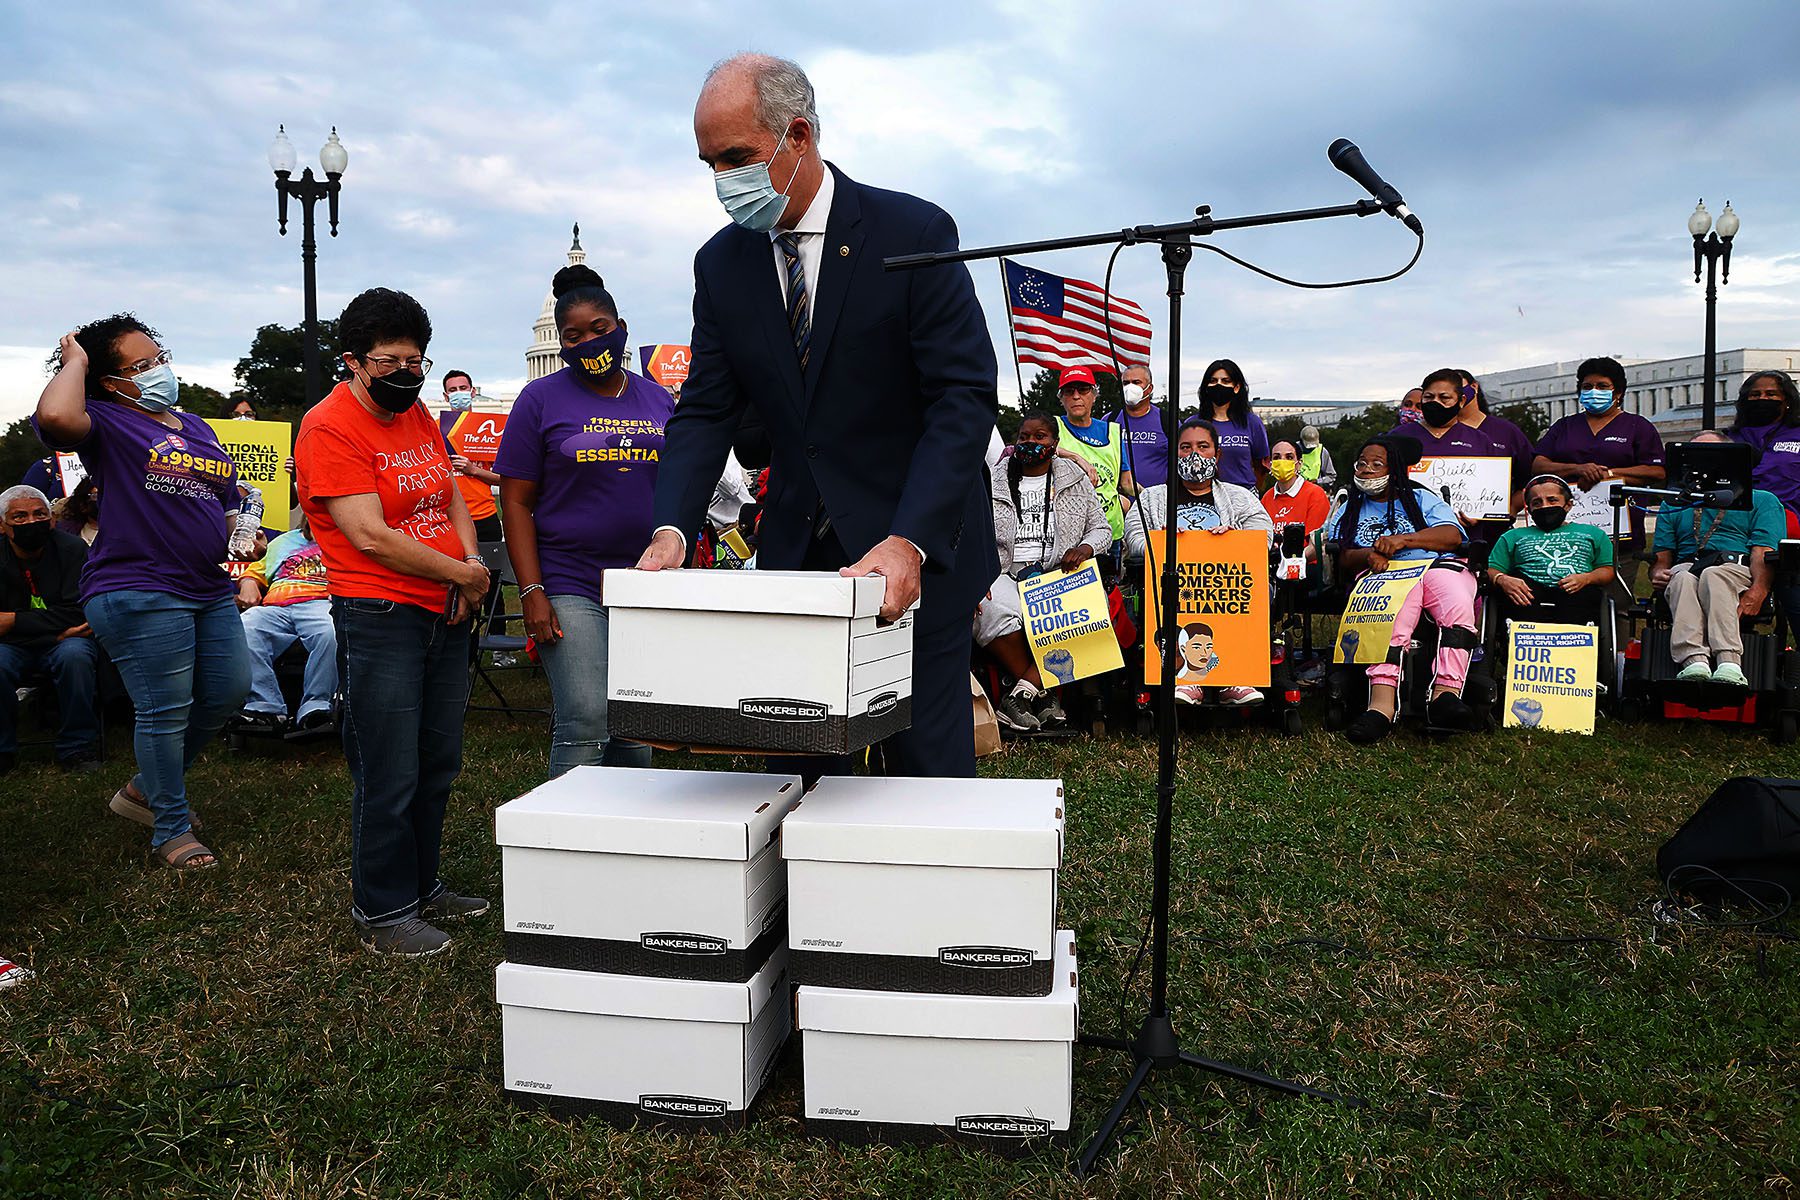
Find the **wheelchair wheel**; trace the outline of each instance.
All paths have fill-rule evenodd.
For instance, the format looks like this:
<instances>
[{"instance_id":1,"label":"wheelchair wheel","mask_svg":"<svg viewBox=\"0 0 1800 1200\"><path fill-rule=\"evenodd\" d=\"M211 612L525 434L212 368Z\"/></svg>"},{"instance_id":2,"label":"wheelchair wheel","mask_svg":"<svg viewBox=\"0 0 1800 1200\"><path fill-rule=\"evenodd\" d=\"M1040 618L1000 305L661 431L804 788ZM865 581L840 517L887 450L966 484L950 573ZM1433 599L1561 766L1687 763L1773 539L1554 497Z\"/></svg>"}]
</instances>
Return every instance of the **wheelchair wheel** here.
<instances>
[{"instance_id":1,"label":"wheelchair wheel","mask_svg":"<svg viewBox=\"0 0 1800 1200\"><path fill-rule=\"evenodd\" d=\"M1334 698L1328 702L1325 719L1325 725L1328 730L1335 731L1340 731L1348 725L1350 718L1345 704L1340 700Z\"/></svg>"},{"instance_id":2,"label":"wheelchair wheel","mask_svg":"<svg viewBox=\"0 0 1800 1200\"><path fill-rule=\"evenodd\" d=\"M1300 736L1304 730L1304 722L1300 710L1296 707L1289 707L1282 712L1281 719L1281 732L1287 736Z\"/></svg>"},{"instance_id":3,"label":"wheelchair wheel","mask_svg":"<svg viewBox=\"0 0 1800 1200\"><path fill-rule=\"evenodd\" d=\"M1790 711L1783 711L1778 715L1775 733L1775 742L1780 745L1790 745L1800 738L1800 715Z\"/></svg>"}]
</instances>

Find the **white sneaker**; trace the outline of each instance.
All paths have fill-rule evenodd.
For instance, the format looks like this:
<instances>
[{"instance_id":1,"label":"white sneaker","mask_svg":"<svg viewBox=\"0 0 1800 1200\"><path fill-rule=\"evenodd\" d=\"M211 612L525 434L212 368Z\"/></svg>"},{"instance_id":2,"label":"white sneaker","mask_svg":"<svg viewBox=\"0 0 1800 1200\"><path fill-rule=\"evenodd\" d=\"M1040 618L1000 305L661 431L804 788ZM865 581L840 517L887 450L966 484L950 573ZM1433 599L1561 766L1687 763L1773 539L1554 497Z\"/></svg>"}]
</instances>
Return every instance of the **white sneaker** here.
<instances>
[{"instance_id":1,"label":"white sneaker","mask_svg":"<svg viewBox=\"0 0 1800 1200\"><path fill-rule=\"evenodd\" d=\"M1710 678L1713 683L1743 688L1749 687L1749 681L1739 665L1734 663L1720 663L1713 671Z\"/></svg>"},{"instance_id":2,"label":"white sneaker","mask_svg":"<svg viewBox=\"0 0 1800 1200\"><path fill-rule=\"evenodd\" d=\"M1196 706L1203 703L1203 690L1201 686L1178 686L1175 690L1176 702Z\"/></svg>"},{"instance_id":3,"label":"white sneaker","mask_svg":"<svg viewBox=\"0 0 1800 1200\"><path fill-rule=\"evenodd\" d=\"M0 959L0 991L23 983L34 977L34 972L1 956Z\"/></svg>"},{"instance_id":4,"label":"white sneaker","mask_svg":"<svg viewBox=\"0 0 1800 1200\"><path fill-rule=\"evenodd\" d=\"M1229 706L1240 706L1258 703L1264 699L1263 693L1253 687L1243 686L1221 688L1220 697L1221 704Z\"/></svg>"}]
</instances>

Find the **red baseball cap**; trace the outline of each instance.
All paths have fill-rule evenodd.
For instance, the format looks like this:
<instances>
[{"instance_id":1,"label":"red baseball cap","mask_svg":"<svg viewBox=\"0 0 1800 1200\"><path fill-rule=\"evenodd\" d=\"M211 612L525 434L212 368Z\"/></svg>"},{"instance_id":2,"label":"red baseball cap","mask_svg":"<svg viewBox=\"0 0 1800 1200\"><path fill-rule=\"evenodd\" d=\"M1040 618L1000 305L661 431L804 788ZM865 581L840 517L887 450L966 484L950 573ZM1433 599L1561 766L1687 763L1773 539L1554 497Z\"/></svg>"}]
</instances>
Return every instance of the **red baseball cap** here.
<instances>
[{"instance_id":1,"label":"red baseball cap","mask_svg":"<svg viewBox=\"0 0 1800 1200\"><path fill-rule=\"evenodd\" d=\"M1091 368L1083 366L1077 366L1063 369L1060 374L1058 384L1059 390L1073 383L1083 383L1096 387L1095 377Z\"/></svg>"}]
</instances>

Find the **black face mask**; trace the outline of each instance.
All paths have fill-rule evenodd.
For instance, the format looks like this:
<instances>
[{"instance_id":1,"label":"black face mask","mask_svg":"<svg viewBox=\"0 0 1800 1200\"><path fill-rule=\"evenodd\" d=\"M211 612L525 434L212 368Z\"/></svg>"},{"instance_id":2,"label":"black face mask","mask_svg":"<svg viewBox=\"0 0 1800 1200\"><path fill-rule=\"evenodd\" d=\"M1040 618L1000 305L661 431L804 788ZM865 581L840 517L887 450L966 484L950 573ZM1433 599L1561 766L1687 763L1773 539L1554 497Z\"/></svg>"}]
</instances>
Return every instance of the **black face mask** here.
<instances>
[{"instance_id":1,"label":"black face mask","mask_svg":"<svg viewBox=\"0 0 1800 1200\"><path fill-rule=\"evenodd\" d=\"M17 550L27 554L34 554L41 550L49 543L53 527L48 519L10 526L10 535Z\"/></svg>"},{"instance_id":2,"label":"black face mask","mask_svg":"<svg viewBox=\"0 0 1800 1200\"><path fill-rule=\"evenodd\" d=\"M1743 425L1747 427L1758 427L1775 423L1782 417L1782 406L1780 401L1767 399L1756 398L1745 400L1740 407Z\"/></svg>"},{"instance_id":3,"label":"black face mask","mask_svg":"<svg viewBox=\"0 0 1800 1200\"><path fill-rule=\"evenodd\" d=\"M1230 386L1221 384L1206 384L1201 388L1200 397L1203 404L1209 406L1207 412L1226 406L1235 401L1239 393Z\"/></svg>"},{"instance_id":4,"label":"black face mask","mask_svg":"<svg viewBox=\"0 0 1800 1200\"><path fill-rule=\"evenodd\" d=\"M1032 442L1017 442L1014 447L1014 456L1024 466L1037 466L1048 460L1053 452L1052 447L1044 443Z\"/></svg>"},{"instance_id":5,"label":"black face mask","mask_svg":"<svg viewBox=\"0 0 1800 1200\"><path fill-rule=\"evenodd\" d=\"M1545 531L1553 531L1563 524L1568 514L1568 510L1561 507L1548 506L1531 510L1530 517L1538 529Z\"/></svg>"},{"instance_id":6,"label":"black face mask","mask_svg":"<svg viewBox=\"0 0 1800 1200\"><path fill-rule=\"evenodd\" d=\"M366 386L372 400L384 410L397 414L406 412L417 402L424 380L423 374L402 368L382 377L371 376Z\"/></svg>"},{"instance_id":7,"label":"black face mask","mask_svg":"<svg viewBox=\"0 0 1800 1200\"><path fill-rule=\"evenodd\" d=\"M1425 422L1432 427L1444 427L1455 421L1461 410L1461 404L1448 404L1432 401L1424 401L1420 408Z\"/></svg>"}]
</instances>

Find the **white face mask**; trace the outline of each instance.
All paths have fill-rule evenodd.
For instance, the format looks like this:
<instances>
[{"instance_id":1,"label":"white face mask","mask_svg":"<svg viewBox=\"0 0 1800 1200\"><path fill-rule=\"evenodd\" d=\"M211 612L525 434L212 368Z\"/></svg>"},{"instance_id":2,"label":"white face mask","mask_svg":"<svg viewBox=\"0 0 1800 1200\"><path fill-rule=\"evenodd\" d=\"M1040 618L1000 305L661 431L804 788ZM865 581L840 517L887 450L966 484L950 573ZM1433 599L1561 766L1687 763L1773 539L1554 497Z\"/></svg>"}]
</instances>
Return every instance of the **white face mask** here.
<instances>
[{"instance_id":1,"label":"white face mask","mask_svg":"<svg viewBox=\"0 0 1800 1200\"><path fill-rule=\"evenodd\" d=\"M1124 402L1127 407L1135 407L1144 401L1146 394L1145 390L1141 385L1134 383L1127 383L1122 389Z\"/></svg>"},{"instance_id":2,"label":"white face mask","mask_svg":"<svg viewBox=\"0 0 1800 1200\"><path fill-rule=\"evenodd\" d=\"M1378 495L1387 489L1388 481L1387 477L1368 478L1357 476L1352 479L1355 486L1363 493L1371 496Z\"/></svg>"}]
</instances>

